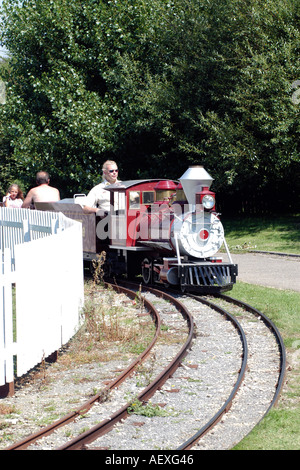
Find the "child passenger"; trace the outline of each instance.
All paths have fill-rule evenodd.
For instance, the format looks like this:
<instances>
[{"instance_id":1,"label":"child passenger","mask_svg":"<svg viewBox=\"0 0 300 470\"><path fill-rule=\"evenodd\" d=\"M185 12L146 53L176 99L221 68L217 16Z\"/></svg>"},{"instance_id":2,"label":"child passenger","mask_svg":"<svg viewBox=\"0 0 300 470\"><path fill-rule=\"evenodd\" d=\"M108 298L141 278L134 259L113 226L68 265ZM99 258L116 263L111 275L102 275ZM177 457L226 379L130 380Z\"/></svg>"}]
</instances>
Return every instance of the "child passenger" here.
<instances>
[{"instance_id":1,"label":"child passenger","mask_svg":"<svg viewBox=\"0 0 300 470\"><path fill-rule=\"evenodd\" d=\"M5 207L14 208L21 208L23 203L24 198L23 194L21 190L17 184L12 184L8 189L6 196L3 197L3 202Z\"/></svg>"}]
</instances>

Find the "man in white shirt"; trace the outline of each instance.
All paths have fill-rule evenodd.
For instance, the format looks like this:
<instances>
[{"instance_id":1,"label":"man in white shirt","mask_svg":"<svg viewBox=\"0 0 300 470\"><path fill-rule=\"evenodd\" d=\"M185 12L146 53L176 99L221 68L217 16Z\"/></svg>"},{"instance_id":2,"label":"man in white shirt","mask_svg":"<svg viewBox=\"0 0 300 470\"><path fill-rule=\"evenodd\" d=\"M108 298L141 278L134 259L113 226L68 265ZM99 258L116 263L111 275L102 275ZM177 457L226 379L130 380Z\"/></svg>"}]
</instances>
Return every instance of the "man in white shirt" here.
<instances>
[{"instance_id":1,"label":"man in white shirt","mask_svg":"<svg viewBox=\"0 0 300 470\"><path fill-rule=\"evenodd\" d=\"M110 192L105 189L106 186L119 182L118 177L118 168L116 163L111 160L107 160L103 165L102 172L103 170L103 182L91 189L84 202L84 206L83 208L85 213L95 213L100 210L106 212L110 212Z\"/></svg>"}]
</instances>

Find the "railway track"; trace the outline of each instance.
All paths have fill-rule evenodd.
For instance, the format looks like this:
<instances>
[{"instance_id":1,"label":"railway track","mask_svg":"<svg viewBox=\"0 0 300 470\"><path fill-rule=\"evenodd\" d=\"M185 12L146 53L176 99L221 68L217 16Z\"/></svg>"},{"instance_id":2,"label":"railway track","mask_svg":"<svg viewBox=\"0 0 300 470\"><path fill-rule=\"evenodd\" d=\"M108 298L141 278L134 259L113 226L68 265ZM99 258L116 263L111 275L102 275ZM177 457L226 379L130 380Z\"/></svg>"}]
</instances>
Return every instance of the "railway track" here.
<instances>
[{"instance_id":1,"label":"railway track","mask_svg":"<svg viewBox=\"0 0 300 470\"><path fill-rule=\"evenodd\" d=\"M8 447L7 450L21 450L29 448L37 441L45 438L61 428L68 425L84 415L97 403L101 403L106 400L108 393L117 388L127 379L131 376L134 372L146 359L157 343L161 328L161 318L153 304L145 298L143 300L144 306L152 316L156 326L156 333L151 343L145 351L122 373L117 378L107 385L107 387L79 408L63 417L52 424L29 436ZM159 387L178 366L185 355L190 345L194 333L193 326L193 320L188 311L180 302L172 298L167 294L158 293L160 297L164 297L168 302L172 301L180 313L184 325L188 324L187 336L181 348L172 361L168 363L154 382L141 393L139 399L146 400L152 394L155 387ZM115 418L109 418L106 423L102 423L104 429L109 430L112 426L114 422L126 417L128 405L116 412ZM134 299L136 298L136 290L133 291L120 286L110 286Z\"/></svg>"},{"instance_id":2,"label":"railway track","mask_svg":"<svg viewBox=\"0 0 300 470\"><path fill-rule=\"evenodd\" d=\"M144 303L155 324L155 334L152 341L144 351L132 362L128 368L123 371L102 390L89 400L77 409L66 415L62 418L34 433L8 447L7 450L23 450L27 448L35 442L51 434L61 427L65 426L84 414L96 403L100 403L104 401L108 393L115 388L116 388L133 373L134 369L147 357L157 340L160 330L160 317L155 307L145 300ZM134 299L136 295L132 290L124 288L125 287L111 285L110 286L119 292L122 292L132 299Z\"/></svg>"},{"instance_id":3,"label":"railway track","mask_svg":"<svg viewBox=\"0 0 300 470\"><path fill-rule=\"evenodd\" d=\"M219 295L209 299L192 296L197 300L217 310L221 307L238 318L240 326L247 340L248 358L247 365L243 379L243 385L237 392L233 400L228 400L229 404L227 411L223 409L184 443L178 449L185 449L192 448L196 450L212 449L216 450L230 449L251 431L277 402L284 382L286 363L286 356L283 341L277 328L263 313L243 302L224 295ZM218 415L222 413L222 420ZM214 432L209 432L212 428Z\"/></svg>"},{"instance_id":4,"label":"railway track","mask_svg":"<svg viewBox=\"0 0 300 470\"><path fill-rule=\"evenodd\" d=\"M254 407L259 411L248 420L249 426L237 426L237 436L232 436L229 444L220 444L222 448L229 448L247 434L275 403L282 387L285 365L285 352L279 333L272 323L257 310L225 296L210 299L201 297L173 295L151 290L143 294L144 301L157 327L155 337L145 352L122 374L108 385L110 392L116 390L116 397L103 401L108 394L103 391L79 409L50 426L7 449L34 449L47 448L46 436L55 432L56 438L51 437L51 448L62 450L85 449L173 449L182 450L206 448L216 448L216 441L222 441L216 436L224 434L224 426L230 429L235 428L231 422L244 421L248 412L243 404L255 396L255 390L262 388L262 397L256 397ZM84 417L88 430L61 444L65 439L62 428ZM169 333L159 345L159 330ZM264 355L259 354L262 338L266 343ZM154 415L150 418L144 415L149 407ZM132 292L127 295L136 295L137 286ZM267 393L264 387L268 376ZM240 399L242 395L242 405L236 404ZM90 425L97 418L97 425ZM230 314L228 306L235 311ZM258 372L253 379L255 368Z\"/></svg>"}]
</instances>

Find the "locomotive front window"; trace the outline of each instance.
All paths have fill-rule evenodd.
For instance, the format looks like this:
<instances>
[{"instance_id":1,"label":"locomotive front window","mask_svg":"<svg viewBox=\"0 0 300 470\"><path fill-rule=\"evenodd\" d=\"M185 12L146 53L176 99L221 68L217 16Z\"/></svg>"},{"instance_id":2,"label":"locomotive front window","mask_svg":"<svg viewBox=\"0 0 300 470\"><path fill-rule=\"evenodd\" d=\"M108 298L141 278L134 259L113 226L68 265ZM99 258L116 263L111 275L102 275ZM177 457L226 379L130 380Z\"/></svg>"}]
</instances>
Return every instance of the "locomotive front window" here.
<instances>
[{"instance_id":1,"label":"locomotive front window","mask_svg":"<svg viewBox=\"0 0 300 470\"><path fill-rule=\"evenodd\" d=\"M187 201L186 195L185 194L183 190L181 189L177 190L176 191L176 201Z\"/></svg>"},{"instance_id":2,"label":"locomotive front window","mask_svg":"<svg viewBox=\"0 0 300 470\"><path fill-rule=\"evenodd\" d=\"M156 190L156 201L161 201L161 202L165 201L167 202L171 199L173 194L174 194L174 190Z\"/></svg>"},{"instance_id":3,"label":"locomotive front window","mask_svg":"<svg viewBox=\"0 0 300 470\"><path fill-rule=\"evenodd\" d=\"M154 191L144 191L142 194L142 203L145 204L145 205L154 203Z\"/></svg>"},{"instance_id":4,"label":"locomotive front window","mask_svg":"<svg viewBox=\"0 0 300 470\"><path fill-rule=\"evenodd\" d=\"M139 209L140 207L140 192L138 191L130 191L129 194L129 209Z\"/></svg>"}]
</instances>

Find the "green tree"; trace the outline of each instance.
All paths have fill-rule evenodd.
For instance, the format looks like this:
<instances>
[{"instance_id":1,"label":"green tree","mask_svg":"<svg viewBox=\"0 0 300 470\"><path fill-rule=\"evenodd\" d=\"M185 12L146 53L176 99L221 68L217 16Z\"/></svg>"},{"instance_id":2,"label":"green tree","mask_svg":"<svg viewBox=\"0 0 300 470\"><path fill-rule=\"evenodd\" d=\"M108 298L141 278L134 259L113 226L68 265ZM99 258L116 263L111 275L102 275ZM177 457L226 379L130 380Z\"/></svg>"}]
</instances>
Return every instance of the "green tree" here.
<instances>
[{"instance_id":1,"label":"green tree","mask_svg":"<svg viewBox=\"0 0 300 470\"><path fill-rule=\"evenodd\" d=\"M274 190L288 180L292 188L299 183L299 104L293 86L299 78L299 15L300 4L292 0L147 0L118 1L114 0L50 0L46 2L31 0L20 2L4 0L5 13L2 40L12 53L10 72L6 74L8 103L0 109L9 170L19 175L27 182L41 166L51 171L66 193L87 190L98 180L102 162L107 158L116 158L122 170L122 177L145 176L179 177L189 164L202 163L215 178L214 188L224 192Z\"/></svg>"},{"instance_id":2,"label":"green tree","mask_svg":"<svg viewBox=\"0 0 300 470\"><path fill-rule=\"evenodd\" d=\"M192 1L182 0L171 2L153 2L149 21L152 25L153 34L149 41L152 48L145 75L146 64L129 55L119 58L124 72L118 74L121 86L125 84L135 98L136 122L141 128L155 129L162 134L160 140L183 164L203 162L217 177L218 187L231 185L237 187L255 182L257 188L269 182L282 182L294 175L299 161L299 108L292 99L292 84L298 78L300 57L299 3L288 0L259 1L255 0Z\"/></svg>"},{"instance_id":3,"label":"green tree","mask_svg":"<svg viewBox=\"0 0 300 470\"><path fill-rule=\"evenodd\" d=\"M91 0L83 1L50 0L46 2L31 0L20 2L4 0L4 19L2 27L2 40L11 53L10 70L4 75L7 85L7 104L0 109L6 139L10 144L5 164L12 175L19 175L28 185L34 181L36 171L43 168L54 176L53 183L59 184L63 195L75 191L87 190L99 180L103 160L114 155L116 151L118 121L123 103L117 101L105 76L115 67L115 56L123 51L133 49L136 43L135 36L141 33L140 14L136 14L135 1L121 3Z\"/></svg>"}]
</instances>

